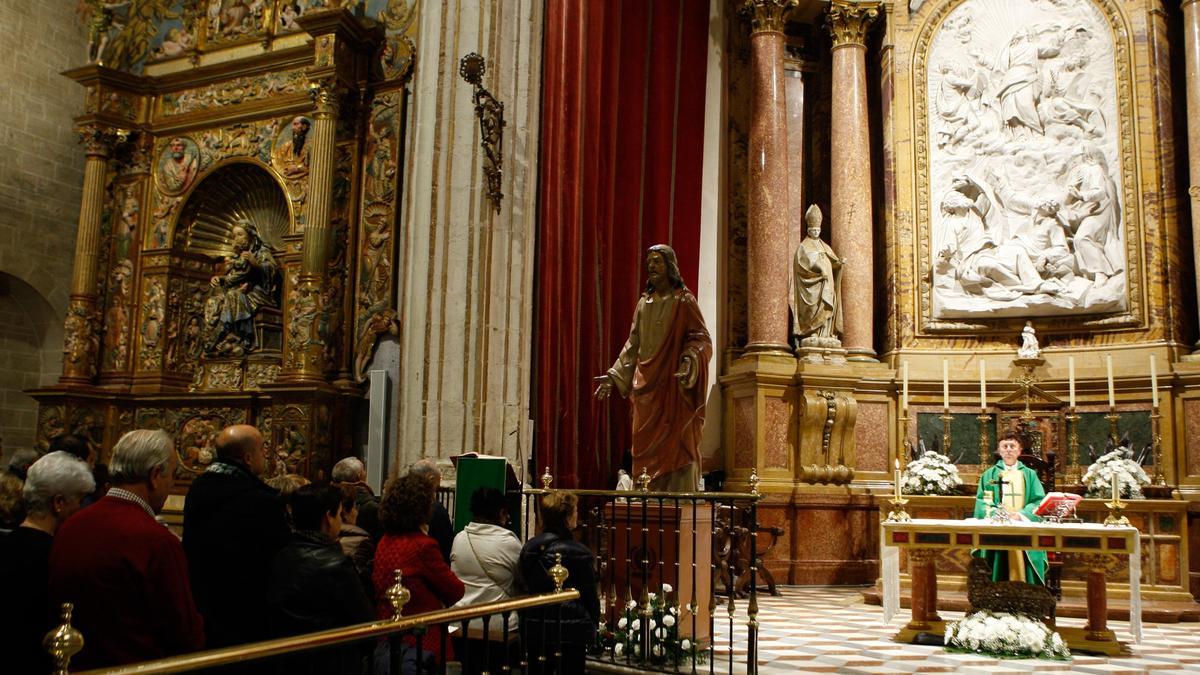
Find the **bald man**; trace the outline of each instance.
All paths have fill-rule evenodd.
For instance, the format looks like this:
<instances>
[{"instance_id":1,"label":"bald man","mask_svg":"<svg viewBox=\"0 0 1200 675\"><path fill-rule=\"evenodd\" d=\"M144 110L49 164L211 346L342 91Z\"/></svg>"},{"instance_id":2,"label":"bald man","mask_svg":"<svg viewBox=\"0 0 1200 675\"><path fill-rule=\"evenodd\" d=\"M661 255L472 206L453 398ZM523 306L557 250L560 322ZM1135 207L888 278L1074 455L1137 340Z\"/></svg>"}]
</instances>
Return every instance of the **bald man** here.
<instances>
[{"instance_id":1,"label":"bald man","mask_svg":"<svg viewBox=\"0 0 1200 675\"><path fill-rule=\"evenodd\" d=\"M265 592L272 560L291 534L284 508L277 492L265 484L259 476L267 469L263 438L255 426L235 425L223 429L216 441L217 460L193 482L185 501L183 542L197 606L204 617L209 647L222 647L269 638Z\"/></svg>"}]
</instances>

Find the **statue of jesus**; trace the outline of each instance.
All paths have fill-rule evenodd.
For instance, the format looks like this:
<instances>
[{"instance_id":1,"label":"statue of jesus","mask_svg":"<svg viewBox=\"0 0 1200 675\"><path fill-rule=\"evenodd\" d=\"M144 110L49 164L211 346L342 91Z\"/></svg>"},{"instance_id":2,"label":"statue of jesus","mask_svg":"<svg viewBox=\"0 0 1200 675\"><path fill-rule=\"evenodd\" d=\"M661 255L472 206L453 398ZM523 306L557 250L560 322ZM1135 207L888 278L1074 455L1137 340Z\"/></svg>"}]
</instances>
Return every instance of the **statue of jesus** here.
<instances>
[{"instance_id":1,"label":"statue of jesus","mask_svg":"<svg viewBox=\"0 0 1200 675\"><path fill-rule=\"evenodd\" d=\"M686 287L679 272L676 255L671 247L659 244L649 248L646 255L647 283L636 307L629 336L617 359L604 375L598 377L599 384L594 395L599 400L607 399L614 385L622 396L630 399L633 411L633 432L632 455L634 472L645 468L651 478L650 490L693 492L697 490L699 478L699 444L704 420L707 366L712 350L711 340L695 297Z\"/></svg>"}]
</instances>

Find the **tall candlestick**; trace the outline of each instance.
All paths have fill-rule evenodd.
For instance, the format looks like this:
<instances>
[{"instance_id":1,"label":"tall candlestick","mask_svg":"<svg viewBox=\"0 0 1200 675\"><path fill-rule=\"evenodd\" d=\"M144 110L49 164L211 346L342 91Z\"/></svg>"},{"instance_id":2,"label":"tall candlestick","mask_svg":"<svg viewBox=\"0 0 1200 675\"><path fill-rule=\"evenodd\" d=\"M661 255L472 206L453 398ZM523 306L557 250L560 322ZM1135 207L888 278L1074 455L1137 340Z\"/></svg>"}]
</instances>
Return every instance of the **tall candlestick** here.
<instances>
[{"instance_id":1,"label":"tall candlestick","mask_svg":"<svg viewBox=\"0 0 1200 675\"><path fill-rule=\"evenodd\" d=\"M895 477L894 481L895 485L895 496L897 500L901 499L901 477L900 462L898 458L895 461Z\"/></svg>"},{"instance_id":2,"label":"tall candlestick","mask_svg":"<svg viewBox=\"0 0 1200 675\"><path fill-rule=\"evenodd\" d=\"M950 406L948 373L948 360L943 358L943 395L944 407L947 411Z\"/></svg>"},{"instance_id":3,"label":"tall candlestick","mask_svg":"<svg viewBox=\"0 0 1200 675\"><path fill-rule=\"evenodd\" d=\"M1069 404L1072 409L1076 407L1075 378L1075 363L1073 356L1069 358L1068 364L1069 378Z\"/></svg>"},{"instance_id":4,"label":"tall candlestick","mask_svg":"<svg viewBox=\"0 0 1200 675\"><path fill-rule=\"evenodd\" d=\"M1115 504L1118 500L1119 494L1118 483L1118 479L1115 471L1112 475L1112 500Z\"/></svg>"},{"instance_id":5,"label":"tall candlestick","mask_svg":"<svg viewBox=\"0 0 1200 675\"><path fill-rule=\"evenodd\" d=\"M1151 393L1152 391L1152 406L1156 411L1159 406L1157 378L1156 357L1153 353L1150 357Z\"/></svg>"},{"instance_id":6,"label":"tall candlestick","mask_svg":"<svg viewBox=\"0 0 1200 675\"><path fill-rule=\"evenodd\" d=\"M1109 405L1110 409L1115 407L1115 397L1113 375L1113 369L1112 354L1107 354L1106 359L1108 393Z\"/></svg>"},{"instance_id":7,"label":"tall candlestick","mask_svg":"<svg viewBox=\"0 0 1200 675\"><path fill-rule=\"evenodd\" d=\"M906 418L909 402L909 373L907 361L902 363L902 415Z\"/></svg>"},{"instance_id":8,"label":"tall candlestick","mask_svg":"<svg viewBox=\"0 0 1200 675\"><path fill-rule=\"evenodd\" d=\"M981 359L979 363L980 391L980 403L981 411L986 411L987 407L986 378L986 362Z\"/></svg>"}]
</instances>

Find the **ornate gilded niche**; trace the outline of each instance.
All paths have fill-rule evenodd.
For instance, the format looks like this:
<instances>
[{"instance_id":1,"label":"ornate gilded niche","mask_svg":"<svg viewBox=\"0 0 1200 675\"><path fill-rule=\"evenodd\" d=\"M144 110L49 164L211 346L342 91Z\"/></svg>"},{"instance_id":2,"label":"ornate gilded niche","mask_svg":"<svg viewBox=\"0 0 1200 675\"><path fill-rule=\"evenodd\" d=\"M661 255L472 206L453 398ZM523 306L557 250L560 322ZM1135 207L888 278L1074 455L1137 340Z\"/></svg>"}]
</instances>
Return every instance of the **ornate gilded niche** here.
<instances>
[{"instance_id":1,"label":"ornate gilded niche","mask_svg":"<svg viewBox=\"0 0 1200 675\"><path fill-rule=\"evenodd\" d=\"M1128 35L1121 13L1107 1L1077 0L964 0L943 3L927 17L916 38L911 69L914 131L918 306L922 332L993 329L1029 317L1064 318L1079 326L1136 326L1145 324L1143 268L1141 259L1142 221L1136 186L1135 112Z\"/></svg>"},{"instance_id":2,"label":"ornate gilded niche","mask_svg":"<svg viewBox=\"0 0 1200 675\"><path fill-rule=\"evenodd\" d=\"M43 443L62 433L81 432L104 454L122 433L136 427L163 427L176 437L182 488L213 461L215 435L227 424L251 423L263 430L273 473L296 472L318 475L352 450L353 419L363 392L356 376L368 361L380 334L389 330L395 317L395 237L406 105L414 45L405 32L414 26L415 8L404 12L402 25L359 17L343 9L313 9L284 17L275 12L283 3L268 3L261 17L239 11L240 3L203 3L221 12L179 15L187 30L169 28L161 53L127 61L145 65L145 74L131 74L95 64L66 73L86 87L85 112L79 119L95 181L85 184L81 222L95 228L95 247L76 252L76 275L96 288L80 294L71 344L96 344L94 360L85 348L59 385L34 392L40 403L39 436ZM186 34L201 36L180 52L170 43Z\"/></svg>"}]
</instances>

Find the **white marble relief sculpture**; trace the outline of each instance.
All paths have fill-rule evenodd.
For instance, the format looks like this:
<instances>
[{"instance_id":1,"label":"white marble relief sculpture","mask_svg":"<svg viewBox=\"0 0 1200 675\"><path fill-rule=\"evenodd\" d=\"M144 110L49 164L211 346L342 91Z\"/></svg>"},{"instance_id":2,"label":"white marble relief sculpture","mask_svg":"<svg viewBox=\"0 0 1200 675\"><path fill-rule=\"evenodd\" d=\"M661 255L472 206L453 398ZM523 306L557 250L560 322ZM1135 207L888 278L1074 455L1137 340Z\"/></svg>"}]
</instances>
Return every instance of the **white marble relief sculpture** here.
<instances>
[{"instance_id":1,"label":"white marble relief sculpture","mask_svg":"<svg viewBox=\"0 0 1200 675\"><path fill-rule=\"evenodd\" d=\"M1113 37L1103 17L1091 0L966 0L948 15L933 38L927 63L930 217L934 317L943 319L1088 314L1120 311L1126 309L1125 225L1122 214Z\"/></svg>"}]
</instances>

